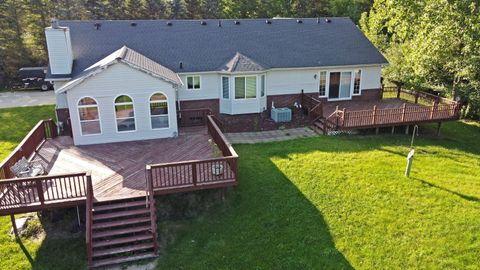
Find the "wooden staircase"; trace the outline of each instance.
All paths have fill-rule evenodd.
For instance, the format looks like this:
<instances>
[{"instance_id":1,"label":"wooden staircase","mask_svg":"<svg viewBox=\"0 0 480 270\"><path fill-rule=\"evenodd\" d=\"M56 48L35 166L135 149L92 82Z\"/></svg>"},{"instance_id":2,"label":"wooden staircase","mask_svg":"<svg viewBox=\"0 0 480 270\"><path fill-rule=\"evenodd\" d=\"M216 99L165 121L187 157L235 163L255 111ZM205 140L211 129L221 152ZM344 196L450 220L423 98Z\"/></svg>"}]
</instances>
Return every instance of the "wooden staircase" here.
<instances>
[{"instance_id":1,"label":"wooden staircase","mask_svg":"<svg viewBox=\"0 0 480 270\"><path fill-rule=\"evenodd\" d=\"M327 119L322 117L317 119L313 122L313 126L316 131L325 135L327 135L329 131L336 130L336 124Z\"/></svg>"},{"instance_id":2,"label":"wooden staircase","mask_svg":"<svg viewBox=\"0 0 480 270\"><path fill-rule=\"evenodd\" d=\"M87 222L87 247L89 267L100 267L157 257L158 251L155 210L153 201L147 200L145 196L138 198L96 203L92 203L91 211L89 217L91 222Z\"/></svg>"}]
</instances>

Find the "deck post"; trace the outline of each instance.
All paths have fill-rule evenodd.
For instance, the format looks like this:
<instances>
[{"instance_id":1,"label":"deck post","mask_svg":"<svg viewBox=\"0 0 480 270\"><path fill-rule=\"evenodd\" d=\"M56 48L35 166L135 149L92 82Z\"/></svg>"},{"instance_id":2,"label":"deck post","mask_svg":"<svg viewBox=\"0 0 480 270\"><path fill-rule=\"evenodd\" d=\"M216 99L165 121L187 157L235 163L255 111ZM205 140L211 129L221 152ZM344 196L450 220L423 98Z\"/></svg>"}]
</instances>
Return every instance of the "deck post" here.
<instances>
[{"instance_id":1,"label":"deck post","mask_svg":"<svg viewBox=\"0 0 480 270\"><path fill-rule=\"evenodd\" d=\"M392 126L391 132L392 136L395 132L395 126Z\"/></svg>"},{"instance_id":2,"label":"deck post","mask_svg":"<svg viewBox=\"0 0 480 270\"><path fill-rule=\"evenodd\" d=\"M408 135L409 133L409 127L411 126L407 125L405 129L405 134Z\"/></svg>"},{"instance_id":3,"label":"deck post","mask_svg":"<svg viewBox=\"0 0 480 270\"><path fill-rule=\"evenodd\" d=\"M192 180L194 188L196 185L197 187L197 171L196 167L197 167L195 163L193 163L191 164L192 168Z\"/></svg>"},{"instance_id":4,"label":"deck post","mask_svg":"<svg viewBox=\"0 0 480 270\"><path fill-rule=\"evenodd\" d=\"M336 116L335 114L336 118L336 129L338 129L339 124L339 120L338 115L339 107L337 104L335 111Z\"/></svg>"},{"instance_id":5,"label":"deck post","mask_svg":"<svg viewBox=\"0 0 480 270\"><path fill-rule=\"evenodd\" d=\"M342 127L345 127L345 124L346 120L345 122L346 116L346 108L343 108L342 113Z\"/></svg>"},{"instance_id":6,"label":"deck post","mask_svg":"<svg viewBox=\"0 0 480 270\"><path fill-rule=\"evenodd\" d=\"M14 214L11 214L10 217L11 217L11 221L14 234L16 239L19 239L19 234L17 228Z\"/></svg>"},{"instance_id":7,"label":"deck post","mask_svg":"<svg viewBox=\"0 0 480 270\"><path fill-rule=\"evenodd\" d=\"M375 125L376 121L376 115L377 107L378 106L374 105L373 110L372 124Z\"/></svg>"},{"instance_id":8,"label":"deck post","mask_svg":"<svg viewBox=\"0 0 480 270\"><path fill-rule=\"evenodd\" d=\"M440 136L440 131L442 123L443 122L438 122L436 134L438 136Z\"/></svg>"},{"instance_id":9,"label":"deck post","mask_svg":"<svg viewBox=\"0 0 480 270\"><path fill-rule=\"evenodd\" d=\"M404 122L405 120L406 107L406 103L404 103L402 109L402 116L401 121Z\"/></svg>"},{"instance_id":10,"label":"deck post","mask_svg":"<svg viewBox=\"0 0 480 270\"><path fill-rule=\"evenodd\" d=\"M36 180L35 182L38 194L39 200L41 205L44 205L44 194L42 184L40 180Z\"/></svg>"},{"instance_id":11,"label":"deck post","mask_svg":"<svg viewBox=\"0 0 480 270\"><path fill-rule=\"evenodd\" d=\"M375 130L375 134L378 135L379 133L379 127L376 127Z\"/></svg>"}]
</instances>

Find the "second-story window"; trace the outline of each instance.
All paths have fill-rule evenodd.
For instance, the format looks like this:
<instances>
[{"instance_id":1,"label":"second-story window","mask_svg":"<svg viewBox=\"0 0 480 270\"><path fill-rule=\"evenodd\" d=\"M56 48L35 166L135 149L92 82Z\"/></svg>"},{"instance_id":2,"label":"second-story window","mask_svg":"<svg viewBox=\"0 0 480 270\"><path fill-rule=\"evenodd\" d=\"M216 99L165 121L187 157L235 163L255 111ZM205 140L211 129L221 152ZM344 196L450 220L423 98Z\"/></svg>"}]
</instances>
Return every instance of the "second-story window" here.
<instances>
[{"instance_id":1,"label":"second-story window","mask_svg":"<svg viewBox=\"0 0 480 270\"><path fill-rule=\"evenodd\" d=\"M191 75L193 76L188 76L186 77L187 83L187 90L199 90L201 87L200 76L198 75Z\"/></svg>"}]
</instances>

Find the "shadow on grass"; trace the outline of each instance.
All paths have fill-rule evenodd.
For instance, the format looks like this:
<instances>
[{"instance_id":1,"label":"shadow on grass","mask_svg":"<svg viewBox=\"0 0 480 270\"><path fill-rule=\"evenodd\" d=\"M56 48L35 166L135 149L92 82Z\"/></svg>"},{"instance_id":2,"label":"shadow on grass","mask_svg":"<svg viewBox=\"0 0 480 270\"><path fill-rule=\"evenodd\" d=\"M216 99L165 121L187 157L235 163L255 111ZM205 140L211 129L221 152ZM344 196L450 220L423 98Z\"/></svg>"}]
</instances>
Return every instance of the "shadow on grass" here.
<instances>
[{"instance_id":1,"label":"shadow on grass","mask_svg":"<svg viewBox=\"0 0 480 270\"><path fill-rule=\"evenodd\" d=\"M265 156L240 160L240 186L229 191L225 204L210 210L192 220L179 221L185 225L171 243L167 243L165 254L160 257L157 269L317 269L353 269L349 262L336 247L328 226L322 214L282 172ZM167 225L161 223L159 230L163 231ZM241 155L246 155L246 151L241 151Z\"/></svg>"},{"instance_id":2,"label":"shadow on grass","mask_svg":"<svg viewBox=\"0 0 480 270\"><path fill-rule=\"evenodd\" d=\"M436 188L450 193L460 197L461 198L469 201L476 202L480 202L480 198L474 197L476 196L471 196L467 195L451 190L429 182L428 181L413 177L410 178L412 179L421 182L421 183L433 188Z\"/></svg>"}]
</instances>

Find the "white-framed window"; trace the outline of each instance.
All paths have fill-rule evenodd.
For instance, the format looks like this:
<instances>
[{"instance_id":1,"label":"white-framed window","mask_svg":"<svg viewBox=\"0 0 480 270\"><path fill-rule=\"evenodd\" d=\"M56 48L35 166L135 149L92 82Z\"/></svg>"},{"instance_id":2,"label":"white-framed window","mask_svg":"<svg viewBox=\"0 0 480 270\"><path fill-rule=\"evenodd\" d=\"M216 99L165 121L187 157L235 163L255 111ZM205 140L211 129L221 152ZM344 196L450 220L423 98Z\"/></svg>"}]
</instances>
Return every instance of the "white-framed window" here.
<instances>
[{"instance_id":1,"label":"white-framed window","mask_svg":"<svg viewBox=\"0 0 480 270\"><path fill-rule=\"evenodd\" d=\"M261 75L261 81L260 96L263 97L265 96L265 85L266 87L265 82L266 84L265 79L265 75Z\"/></svg>"},{"instance_id":2,"label":"white-framed window","mask_svg":"<svg viewBox=\"0 0 480 270\"><path fill-rule=\"evenodd\" d=\"M319 74L319 95L320 97L324 97L326 96L327 78L327 72L325 71L321 71Z\"/></svg>"},{"instance_id":3,"label":"white-framed window","mask_svg":"<svg viewBox=\"0 0 480 270\"><path fill-rule=\"evenodd\" d=\"M237 76L234 80L235 99L251 99L256 98L257 94L256 92L257 86L256 76Z\"/></svg>"},{"instance_id":4,"label":"white-framed window","mask_svg":"<svg viewBox=\"0 0 480 270\"><path fill-rule=\"evenodd\" d=\"M230 85L230 78L226 76L222 76L222 98L225 99L229 99Z\"/></svg>"},{"instance_id":5,"label":"white-framed window","mask_svg":"<svg viewBox=\"0 0 480 270\"><path fill-rule=\"evenodd\" d=\"M361 83L361 70L356 70L354 74L353 94L354 95L359 95L361 92L361 87L360 89Z\"/></svg>"},{"instance_id":6,"label":"white-framed window","mask_svg":"<svg viewBox=\"0 0 480 270\"><path fill-rule=\"evenodd\" d=\"M149 101L150 107L151 128L156 129L169 128L168 101L167 96L162 93L158 92L159 93L155 93L151 96Z\"/></svg>"},{"instance_id":7,"label":"white-framed window","mask_svg":"<svg viewBox=\"0 0 480 270\"><path fill-rule=\"evenodd\" d=\"M101 127L99 113L98 105L95 99L91 97L85 97L80 99L78 103L78 108L80 125L81 135L90 135L101 134Z\"/></svg>"},{"instance_id":8,"label":"white-framed window","mask_svg":"<svg viewBox=\"0 0 480 270\"><path fill-rule=\"evenodd\" d=\"M117 130L119 132L121 132L136 131L135 120L134 106L132 98L126 95L119 95L115 100L115 111Z\"/></svg>"},{"instance_id":9,"label":"white-framed window","mask_svg":"<svg viewBox=\"0 0 480 270\"><path fill-rule=\"evenodd\" d=\"M199 75L193 75L189 76L186 76L187 86L187 90L199 90L201 87L201 79Z\"/></svg>"}]
</instances>

